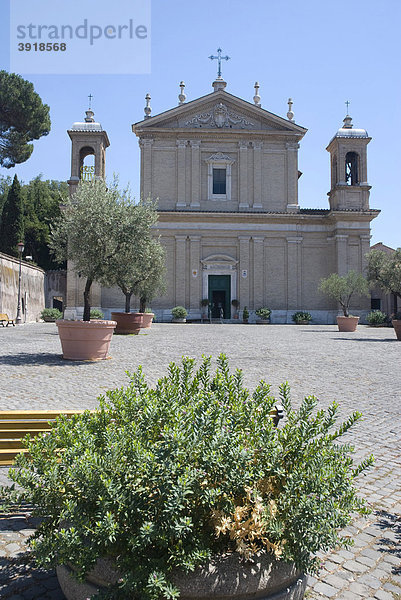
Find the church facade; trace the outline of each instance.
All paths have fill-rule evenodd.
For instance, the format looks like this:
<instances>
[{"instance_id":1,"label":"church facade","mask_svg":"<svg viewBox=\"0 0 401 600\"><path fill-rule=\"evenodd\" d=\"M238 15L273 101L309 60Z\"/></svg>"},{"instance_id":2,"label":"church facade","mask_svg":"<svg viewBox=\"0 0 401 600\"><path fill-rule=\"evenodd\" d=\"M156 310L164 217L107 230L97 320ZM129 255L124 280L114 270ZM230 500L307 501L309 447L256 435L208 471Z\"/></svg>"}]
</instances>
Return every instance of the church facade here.
<instances>
[{"instance_id":1,"label":"church facade","mask_svg":"<svg viewBox=\"0 0 401 600\"><path fill-rule=\"evenodd\" d=\"M352 269L363 273L370 244L370 224L379 212L369 208L369 185L367 179L367 145L371 139L365 130L354 128L349 115L328 145L331 183L328 208L310 209L301 207L298 198L298 146L307 130L294 122L291 99L286 119L261 108L257 83L252 104L227 92L225 82L220 75L212 84L213 92L187 103L182 82L178 106L152 117L148 95L144 119L132 126L141 148L140 176L142 197L157 199L159 217L158 232L166 254L167 292L151 304L160 321L171 321L171 308L180 304L187 309L190 319L199 319L203 311L200 303L208 301L213 316L231 320L247 306L252 321L258 308L267 307L272 310L272 322L287 323L296 310L309 310L315 323L334 323L339 308L318 292L319 280L334 272L343 275ZM76 124L69 136L81 145L73 150L73 164L70 185L75 185L84 156L93 145L96 172L104 172L107 136L99 124L85 129ZM112 309L122 310L124 300L116 290L95 288L92 304L101 306L107 317ZM80 313L77 282L71 273L67 303L70 317ZM352 312L363 316L370 307L369 299L359 299ZM91 133L99 149L91 141Z\"/></svg>"}]
</instances>

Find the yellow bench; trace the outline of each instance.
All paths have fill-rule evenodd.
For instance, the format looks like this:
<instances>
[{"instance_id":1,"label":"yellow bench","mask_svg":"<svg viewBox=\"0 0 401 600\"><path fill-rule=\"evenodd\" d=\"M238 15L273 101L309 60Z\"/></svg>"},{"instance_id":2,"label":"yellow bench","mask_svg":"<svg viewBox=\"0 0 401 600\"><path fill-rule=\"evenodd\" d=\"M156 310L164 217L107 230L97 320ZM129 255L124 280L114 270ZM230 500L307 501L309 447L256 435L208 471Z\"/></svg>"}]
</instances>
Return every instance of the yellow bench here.
<instances>
[{"instance_id":1,"label":"yellow bench","mask_svg":"<svg viewBox=\"0 0 401 600\"><path fill-rule=\"evenodd\" d=\"M15 320L9 318L7 314L5 313L0 313L0 321L3 327L6 326L7 328L9 324L12 324L14 327L15 325Z\"/></svg>"},{"instance_id":2,"label":"yellow bench","mask_svg":"<svg viewBox=\"0 0 401 600\"><path fill-rule=\"evenodd\" d=\"M28 433L32 436L38 435L39 433L51 430L51 423L56 421L59 416L64 415L68 417L78 414L82 414L85 410L39 410L35 411L25 410L0 411L0 466L8 466L13 464L16 456L21 452L27 452L22 440Z\"/></svg>"}]
</instances>

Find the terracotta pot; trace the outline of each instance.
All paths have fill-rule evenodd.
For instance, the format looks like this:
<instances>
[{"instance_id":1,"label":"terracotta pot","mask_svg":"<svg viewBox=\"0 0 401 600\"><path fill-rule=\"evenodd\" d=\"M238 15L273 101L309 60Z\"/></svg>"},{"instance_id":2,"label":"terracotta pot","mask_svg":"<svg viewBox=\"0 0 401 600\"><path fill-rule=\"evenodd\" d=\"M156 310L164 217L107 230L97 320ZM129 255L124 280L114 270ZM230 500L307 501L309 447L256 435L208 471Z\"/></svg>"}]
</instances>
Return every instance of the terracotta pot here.
<instances>
[{"instance_id":1,"label":"terracotta pot","mask_svg":"<svg viewBox=\"0 0 401 600\"><path fill-rule=\"evenodd\" d=\"M247 600L258 598L265 600L303 600L306 583L306 577L292 564L273 560L269 555L262 553L256 557L255 562L243 562L236 553L222 556L208 562L205 566L197 568L194 572L185 574L181 572L173 573L171 579L180 591L180 600ZM67 600L85 600L93 594L118 580L119 575L110 562L102 559L88 575L85 583L77 582L71 575L72 569L65 565L57 567L57 574L60 585Z\"/></svg>"},{"instance_id":2,"label":"terracotta pot","mask_svg":"<svg viewBox=\"0 0 401 600\"><path fill-rule=\"evenodd\" d=\"M393 319L392 322L396 336L399 341L401 341L401 320L399 320Z\"/></svg>"},{"instance_id":3,"label":"terracotta pot","mask_svg":"<svg viewBox=\"0 0 401 600\"><path fill-rule=\"evenodd\" d=\"M141 328L150 328L151 326L154 315L154 313L139 313L112 312L111 315L112 319L116 321L117 325L114 333L121 334L138 334Z\"/></svg>"},{"instance_id":4,"label":"terracotta pot","mask_svg":"<svg viewBox=\"0 0 401 600\"><path fill-rule=\"evenodd\" d=\"M360 317L351 316L347 317L343 316L337 316L337 320L338 328L340 332L353 332L355 331L358 324L359 318Z\"/></svg>"},{"instance_id":5,"label":"terracotta pot","mask_svg":"<svg viewBox=\"0 0 401 600\"><path fill-rule=\"evenodd\" d=\"M81 321L57 320L56 323L62 347L63 358L70 360L103 360L108 358L108 353L111 340L116 325L116 321L99 320Z\"/></svg>"}]
</instances>

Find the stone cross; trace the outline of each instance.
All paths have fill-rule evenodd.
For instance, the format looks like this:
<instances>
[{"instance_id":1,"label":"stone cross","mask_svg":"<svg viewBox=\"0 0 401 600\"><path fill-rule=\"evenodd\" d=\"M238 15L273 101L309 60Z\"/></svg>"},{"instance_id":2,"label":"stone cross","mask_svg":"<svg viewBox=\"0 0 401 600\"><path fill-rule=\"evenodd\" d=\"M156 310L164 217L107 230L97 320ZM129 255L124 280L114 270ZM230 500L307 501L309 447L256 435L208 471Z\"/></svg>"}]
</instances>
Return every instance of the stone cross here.
<instances>
[{"instance_id":1,"label":"stone cross","mask_svg":"<svg viewBox=\"0 0 401 600\"><path fill-rule=\"evenodd\" d=\"M93 96L91 94L88 96L89 100L89 109L91 109L91 102L93 98Z\"/></svg>"},{"instance_id":2,"label":"stone cross","mask_svg":"<svg viewBox=\"0 0 401 600\"><path fill-rule=\"evenodd\" d=\"M348 101L348 99L345 103L347 107L347 116L349 112L349 110L350 101Z\"/></svg>"},{"instance_id":3,"label":"stone cross","mask_svg":"<svg viewBox=\"0 0 401 600\"><path fill-rule=\"evenodd\" d=\"M228 61L231 58L228 56L221 56L222 51L221 48L218 48L217 51L217 56L212 55L208 58L212 60L216 59L218 62L218 78L221 78L222 74L221 69L221 61L224 60Z\"/></svg>"}]
</instances>

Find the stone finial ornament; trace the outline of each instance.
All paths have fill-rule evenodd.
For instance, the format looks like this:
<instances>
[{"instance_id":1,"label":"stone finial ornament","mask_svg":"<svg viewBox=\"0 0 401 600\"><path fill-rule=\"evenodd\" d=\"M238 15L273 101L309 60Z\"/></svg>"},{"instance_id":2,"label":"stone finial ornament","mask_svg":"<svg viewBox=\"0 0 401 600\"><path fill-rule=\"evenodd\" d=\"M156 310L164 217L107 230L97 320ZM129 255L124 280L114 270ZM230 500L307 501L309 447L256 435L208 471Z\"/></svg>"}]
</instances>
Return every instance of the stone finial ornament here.
<instances>
[{"instance_id":1,"label":"stone finial ornament","mask_svg":"<svg viewBox=\"0 0 401 600\"><path fill-rule=\"evenodd\" d=\"M289 98L288 101L288 105L289 109L287 113L287 116L288 120L293 121L294 121L294 114L292 110L293 101L292 98Z\"/></svg>"},{"instance_id":2,"label":"stone finial ornament","mask_svg":"<svg viewBox=\"0 0 401 600\"><path fill-rule=\"evenodd\" d=\"M85 110L86 117L85 118L85 122L90 123L95 122L94 116L94 112L89 108L86 112Z\"/></svg>"},{"instance_id":3,"label":"stone finial ornament","mask_svg":"<svg viewBox=\"0 0 401 600\"><path fill-rule=\"evenodd\" d=\"M145 118L150 118L152 109L151 108L150 103L151 97L149 93L147 93L145 97L146 103L145 109L144 107Z\"/></svg>"},{"instance_id":4,"label":"stone finial ornament","mask_svg":"<svg viewBox=\"0 0 401 600\"><path fill-rule=\"evenodd\" d=\"M186 99L186 95L184 91L185 87L185 85L184 81L181 81L179 85L181 91L178 97L179 101L179 105L181 105L185 103Z\"/></svg>"},{"instance_id":5,"label":"stone finial ornament","mask_svg":"<svg viewBox=\"0 0 401 600\"><path fill-rule=\"evenodd\" d=\"M255 94L253 98L255 105L259 107L261 106L260 99L261 101L261 98L259 94L259 90L260 86L258 82L255 82L254 88L255 90Z\"/></svg>"}]
</instances>

